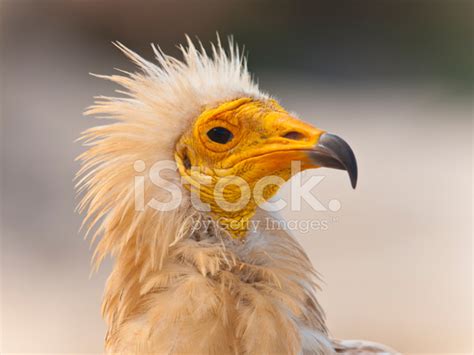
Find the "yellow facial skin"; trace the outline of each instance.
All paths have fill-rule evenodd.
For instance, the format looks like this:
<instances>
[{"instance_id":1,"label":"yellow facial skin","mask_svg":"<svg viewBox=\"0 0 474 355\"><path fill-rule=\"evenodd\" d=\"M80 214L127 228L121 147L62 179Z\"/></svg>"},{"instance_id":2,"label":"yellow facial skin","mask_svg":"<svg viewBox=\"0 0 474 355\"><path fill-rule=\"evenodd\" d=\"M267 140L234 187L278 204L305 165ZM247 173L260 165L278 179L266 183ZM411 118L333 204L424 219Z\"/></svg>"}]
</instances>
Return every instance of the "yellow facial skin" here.
<instances>
[{"instance_id":1,"label":"yellow facial skin","mask_svg":"<svg viewBox=\"0 0 474 355\"><path fill-rule=\"evenodd\" d=\"M291 177L291 161L300 161L302 170L316 167L305 154L314 147L320 137L324 132L290 115L274 100L259 101L248 98L241 98L220 105L216 108L205 110L196 120L193 126L181 138L176 147L175 157L180 173L188 183L188 187L192 193L197 194L202 202L209 205L211 214L235 239L244 237L248 229L248 222L255 212L258 205L275 194L282 183ZM208 136L208 132L215 127L223 127L234 136L226 143L215 142ZM260 190L259 180L268 176L274 176L271 185Z\"/></svg>"}]
</instances>

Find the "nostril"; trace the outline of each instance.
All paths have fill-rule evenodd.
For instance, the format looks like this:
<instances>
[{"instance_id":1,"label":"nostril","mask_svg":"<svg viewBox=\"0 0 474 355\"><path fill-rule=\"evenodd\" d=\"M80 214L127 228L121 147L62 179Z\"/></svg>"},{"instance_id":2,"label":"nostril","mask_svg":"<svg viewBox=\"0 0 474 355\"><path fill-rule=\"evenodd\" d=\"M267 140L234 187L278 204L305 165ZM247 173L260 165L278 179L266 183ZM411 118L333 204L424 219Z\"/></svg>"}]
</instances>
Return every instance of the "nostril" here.
<instances>
[{"instance_id":1,"label":"nostril","mask_svg":"<svg viewBox=\"0 0 474 355\"><path fill-rule=\"evenodd\" d=\"M281 137L293 140L303 140L305 139L305 135L299 132L295 131L289 131Z\"/></svg>"}]
</instances>

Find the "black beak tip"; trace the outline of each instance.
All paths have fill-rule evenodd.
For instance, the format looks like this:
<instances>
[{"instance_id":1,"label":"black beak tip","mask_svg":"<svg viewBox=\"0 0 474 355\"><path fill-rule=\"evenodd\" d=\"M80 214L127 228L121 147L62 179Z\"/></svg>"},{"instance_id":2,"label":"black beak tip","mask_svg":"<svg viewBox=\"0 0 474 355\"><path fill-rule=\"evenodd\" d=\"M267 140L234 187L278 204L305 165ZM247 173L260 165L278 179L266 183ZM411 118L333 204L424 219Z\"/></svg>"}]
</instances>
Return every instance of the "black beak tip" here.
<instances>
[{"instance_id":1,"label":"black beak tip","mask_svg":"<svg viewBox=\"0 0 474 355\"><path fill-rule=\"evenodd\" d=\"M325 133L320 138L317 147L319 150L319 154L316 154L316 160L323 166L346 170L348 172L352 188L356 189L358 174L357 161L351 147L341 138L333 134Z\"/></svg>"},{"instance_id":2,"label":"black beak tip","mask_svg":"<svg viewBox=\"0 0 474 355\"><path fill-rule=\"evenodd\" d=\"M357 162L354 154L351 148L347 145L348 149L347 153L347 157L344 160L343 164L349 175L350 180L352 188L355 189L357 184L358 176L358 171Z\"/></svg>"},{"instance_id":3,"label":"black beak tip","mask_svg":"<svg viewBox=\"0 0 474 355\"><path fill-rule=\"evenodd\" d=\"M351 183L352 188L355 189L357 185L357 167L355 167L355 169L351 174L349 171L349 175Z\"/></svg>"}]
</instances>

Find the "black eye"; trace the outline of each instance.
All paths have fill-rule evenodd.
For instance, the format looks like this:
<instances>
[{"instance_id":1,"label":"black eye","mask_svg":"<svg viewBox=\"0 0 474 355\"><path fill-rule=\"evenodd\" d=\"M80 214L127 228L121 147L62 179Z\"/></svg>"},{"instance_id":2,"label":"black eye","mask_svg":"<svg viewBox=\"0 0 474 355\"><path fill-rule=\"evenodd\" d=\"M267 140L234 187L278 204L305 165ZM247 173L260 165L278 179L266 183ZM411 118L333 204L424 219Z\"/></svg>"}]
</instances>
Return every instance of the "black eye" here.
<instances>
[{"instance_id":1,"label":"black eye","mask_svg":"<svg viewBox=\"0 0 474 355\"><path fill-rule=\"evenodd\" d=\"M216 127L211 129L207 132L207 136L213 141L220 144L225 144L229 142L233 138L233 134L227 129L223 127Z\"/></svg>"}]
</instances>

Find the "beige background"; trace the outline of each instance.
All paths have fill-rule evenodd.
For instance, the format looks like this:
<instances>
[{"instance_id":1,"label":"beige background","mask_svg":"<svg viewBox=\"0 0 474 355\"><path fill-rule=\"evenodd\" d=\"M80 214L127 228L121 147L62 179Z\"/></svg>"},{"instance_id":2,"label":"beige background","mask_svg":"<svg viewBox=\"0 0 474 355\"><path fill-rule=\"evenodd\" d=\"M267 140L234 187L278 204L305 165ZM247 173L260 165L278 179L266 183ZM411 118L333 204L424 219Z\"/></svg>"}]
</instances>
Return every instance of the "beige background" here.
<instances>
[{"instance_id":1,"label":"beige background","mask_svg":"<svg viewBox=\"0 0 474 355\"><path fill-rule=\"evenodd\" d=\"M305 72L258 66L254 68L262 87L280 99L284 106L318 126L345 138L353 147L359 163L359 183L356 191L350 188L348 177L343 172L322 170L304 173L305 179L314 174L327 176L313 191L325 206L332 199L340 200L341 208L338 212L316 212L306 207L302 212L283 211L287 219L314 219L328 221L328 230L296 234L325 280L319 297L325 309L332 334L339 338L364 338L385 343L405 353L471 353L472 344L472 93L447 86L432 78L395 80L343 81L307 76ZM1 297L2 353L100 353L105 329L99 313L103 285L110 267L110 260L90 279L89 246L77 232L81 217L73 213L75 204L72 179L78 166L72 159L83 149L73 142L81 130L97 123L80 115L96 94L112 94L114 87L88 76L87 72L111 73L113 67L127 68L127 64L105 38L91 37L88 26L72 27L66 24L77 20L70 11L64 19L50 1L48 7L31 11L30 6L3 6L5 41L2 45L2 194ZM288 199L289 189L286 185L279 195ZM126 17L117 18L117 23L128 25ZM250 54L261 55L257 46ZM151 50L144 50L144 55L151 58ZM183 33L177 21L175 32ZM212 18L207 26L212 29Z\"/></svg>"}]
</instances>

